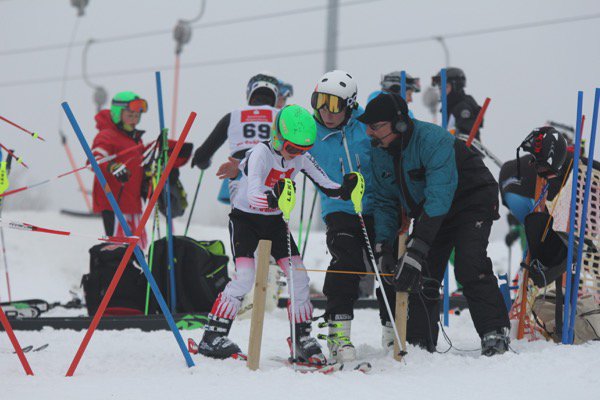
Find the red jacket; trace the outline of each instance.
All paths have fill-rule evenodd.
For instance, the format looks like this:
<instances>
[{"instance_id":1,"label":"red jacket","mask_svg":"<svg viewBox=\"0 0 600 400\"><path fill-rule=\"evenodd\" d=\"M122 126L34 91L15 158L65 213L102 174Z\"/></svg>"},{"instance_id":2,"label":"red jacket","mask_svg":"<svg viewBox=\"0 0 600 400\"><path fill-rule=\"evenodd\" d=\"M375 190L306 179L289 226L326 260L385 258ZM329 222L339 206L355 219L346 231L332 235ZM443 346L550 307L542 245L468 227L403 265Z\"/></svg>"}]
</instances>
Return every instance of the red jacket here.
<instances>
[{"instance_id":1,"label":"red jacket","mask_svg":"<svg viewBox=\"0 0 600 400\"><path fill-rule=\"evenodd\" d=\"M130 177L121 190L122 185L108 170L108 162L100 165L103 174L107 181L111 191L117 200L122 212L126 214L137 214L142 212L141 187L144 174L142 164L144 147L141 146L118 157L113 162L124 163L130 172ZM141 138L142 131L136 131L132 134L126 133L118 128L111 118L110 111L106 109L99 112L95 118L97 128L99 132L94 139L92 147L93 154L97 159L119 153L126 149L133 147L142 143ZM113 210L97 178L95 178L93 188L93 207L95 214L105 210ZM135 141L132 136L137 137Z\"/></svg>"}]
</instances>

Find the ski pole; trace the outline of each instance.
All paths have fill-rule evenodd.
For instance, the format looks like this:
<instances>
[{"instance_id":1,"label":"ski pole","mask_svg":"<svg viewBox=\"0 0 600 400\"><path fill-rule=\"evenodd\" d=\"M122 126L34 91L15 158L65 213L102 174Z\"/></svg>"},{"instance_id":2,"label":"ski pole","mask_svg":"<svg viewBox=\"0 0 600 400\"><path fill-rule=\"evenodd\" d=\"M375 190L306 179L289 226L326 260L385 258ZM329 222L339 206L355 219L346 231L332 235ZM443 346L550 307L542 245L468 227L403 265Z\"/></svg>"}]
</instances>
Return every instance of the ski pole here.
<instances>
[{"instance_id":1,"label":"ski pole","mask_svg":"<svg viewBox=\"0 0 600 400\"><path fill-rule=\"evenodd\" d=\"M23 132L28 134L35 139L38 139L44 141L46 140L37 134L39 133L32 132L13 122L4 117L0 116L0 119L17 128Z\"/></svg>"},{"instance_id":2,"label":"ski pole","mask_svg":"<svg viewBox=\"0 0 600 400\"><path fill-rule=\"evenodd\" d=\"M196 188L192 204L190 211L184 234L184 236L187 236L188 231L189 227L192 217L197 199L197 198L201 184L203 178L204 172L204 170L201 170L201 171L198 182Z\"/></svg>"},{"instance_id":3,"label":"ski pole","mask_svg":"<svg viewBox=\"0 0 600 400\"><path fill-rule=\"evenodd\" d=\"M361 228L368 252L370 261L373 267L376 279L379 285L387 312L391 322L397 342L401 343L400 337L391 308L389 304L382 279L376 263L375 258L369 238L365 222L362 213L362 199L365 189L365 183L364 178L360 173L354 172L352 162L346 137L344 131L342 131L342 140L351 173L356 174L358 180L357 184L351 194L351 200L354 206L355 212L358 216Z\"/></svg>"},{"instance_id":4,"label":"ski pole","mask_svg":"<svg viewBox=\"0 0 600 400\"><path fill-rule=\"evenodd\" d=\"M304 258L307 246L309 235L311 228L313 216L316 204L317 196L318 194L316 189L315 189L312 202L311 209L309 216L305 237L303 244L302 254L302 258Z\"/></svg>"},{"instance_id":5,"label":"ski pole","mask_svg":"<svg viewBox=\"0 0 600 400\"><path fill-rule=\"evenodd\" d=\"M286 177L283 192L279 197L278 201L278 205L283 215L283 219L286 226L287 236L288 258L289 263L288 268L288 272L290 283L290 288L289 292L290 300L291 329L292 345L292 358L294 369L296 369L296 333L295 328L296 324L295 311L294 286L294 273L292 260L291 239L291 234L289 226L290 215L296 203L296 199L293 181Z\"/></svg>"},{"instance_id":6,"label":"ski pole","mask_svg":"<svg viewBox=\"0 0 600 400\"><path fill-rule=\"evenodd\" d=\"M302 192L301 198L300 219L299 223L298 244L298 248L302 248L302 240L304 213L305 198L306 186L306 175L303 175L303 179Z\"/></svg>"}]
</instances>

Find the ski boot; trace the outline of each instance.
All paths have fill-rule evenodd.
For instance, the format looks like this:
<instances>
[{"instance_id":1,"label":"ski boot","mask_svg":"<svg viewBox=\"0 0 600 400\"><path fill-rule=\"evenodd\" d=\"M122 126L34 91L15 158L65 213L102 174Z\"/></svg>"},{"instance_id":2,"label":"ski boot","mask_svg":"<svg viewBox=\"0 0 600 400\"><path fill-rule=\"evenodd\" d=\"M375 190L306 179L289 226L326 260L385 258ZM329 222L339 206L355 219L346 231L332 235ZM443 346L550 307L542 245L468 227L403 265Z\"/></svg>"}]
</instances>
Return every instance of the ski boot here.
<instances>
[{"instance_id":1,"label":"ski boot","mask_svg":"<svg viewBox=\"0 0 600 400\"><path fill-rule=\"evenodd\" d=\"M395 337L393 328L390 321L386 321L382 326L382 336L381 341L382 347L386 352L386 353L394 350L394 341Z\"/></svg>"},{"instance_id":2,"label":"ski boot","mask_svg":"<svg viewBox=\"0 0 600 400\"><path fill-rule=\"evenodd\" d=\"M310 335L311 329L311 322L295 323L296 344L295 348L296 360L291 360L298 362L316 365L323 365L327 363L327 359L321 351L321 347L315 338ZM291 337L288 337L287 341L293 358L292 346L293 346Z\"/></svg>"},{"instance_id":3,"label":"ski boot","mask_svg":"<svg viewBox=\"0 0 600 400\"><path fill-rule=\"evenodd\" d=\"M509 350L509 345L510 341L509 334L509 328L503 327L490 332L484 334L481 340L481 354L488 357L504 353Z\"/></svg>"},{"instance_id":4,"label":"ski boot","mask_svg":"<svg viewBox=\"0 0 600 400\"><path fill-rule=\"evenodd\" d=\"M205 329L203 337L201 341L198 345L198 353L208 357L217 359L238 358L238 356L242 355L240 348L233 342L227 336L231 327L233 320L217 317L213 315L209 315L209 321Z\"/></svg>"},{"instance_id":5,"label":"ski boot","mask_svg":"<svg viewBox=\"0 0 600 400\"><path fill-rule=\"evenodd\" d=\"M356 350L350 339L351 329L351 320L346 320L342 321L334 321L324 322L319 324L319 328L329 327L329 335L319 334L318 339L326 340L329 350L329 356L330 360L333 359L339 363L343 363L357 360L356 359Z\"/></svg>"}]
</instances>

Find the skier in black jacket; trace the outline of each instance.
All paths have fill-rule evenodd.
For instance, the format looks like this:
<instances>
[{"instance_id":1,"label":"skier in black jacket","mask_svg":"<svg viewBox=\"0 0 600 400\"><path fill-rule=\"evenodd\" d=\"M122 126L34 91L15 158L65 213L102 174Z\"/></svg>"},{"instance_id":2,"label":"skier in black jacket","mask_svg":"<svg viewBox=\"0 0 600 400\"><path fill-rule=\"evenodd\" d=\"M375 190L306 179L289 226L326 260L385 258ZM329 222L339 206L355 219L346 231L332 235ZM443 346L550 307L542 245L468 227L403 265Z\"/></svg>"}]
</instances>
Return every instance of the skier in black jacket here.
<instances>
[{"instance_id":1,"label":"skier in black jacket","mask_svg":"<svg viewBox=\"0 0 600 400\"><path fill-rule=\"evenodd\" d=\"M446 88L447 98L448 130L455 129L454 133L457 138L462 140L466 140L481 109L473 97L465 93L464 89L466 86L466 76L462 69L449 66L446 70L447 87ZM441 77L439 73L432 77L432 86L437 87L441 86ZM476 139L480 141L480 131L478 130L475 136ZM481 127L484 126L482 121Z\"/></svg>"}]
</instances>

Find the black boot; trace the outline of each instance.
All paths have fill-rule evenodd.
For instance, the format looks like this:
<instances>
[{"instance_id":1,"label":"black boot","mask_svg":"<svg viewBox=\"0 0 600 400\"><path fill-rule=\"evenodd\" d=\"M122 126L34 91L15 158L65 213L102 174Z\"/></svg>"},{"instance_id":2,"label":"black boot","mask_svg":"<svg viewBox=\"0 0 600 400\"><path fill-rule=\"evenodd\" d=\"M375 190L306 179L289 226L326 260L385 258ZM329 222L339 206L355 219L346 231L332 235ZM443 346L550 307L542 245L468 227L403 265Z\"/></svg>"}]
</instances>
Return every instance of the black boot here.
<instances>
[{"instance_id":1,"label":"black boot","mask_svg":"<svg viewBox=\"0 0 600 400\"><path fill-rule=\"evenodd\" d=\"M510 339L508 333L509 335L509 328L503 327L487 333L482 336L481 343L481 354L487 356L491 356L505 353L509 348Z\"/></svg>"},{"instance_id":2,"label":"black boot","mask_svg":"<svg viewBox=\"0 0 600 400\"><path fill-rule=\"evenodd\" d=\"M202 339L198 346L198 353L210 358L221 359L231 358L242 353L239 347L227 337L231 327L233 320L217 317L211 314L209 317L209 321L205 328L204 334Z\"/></svg>"},{"instance_id":3,"label":"black boot","mask_svg":"<svg viewBox=\"0 0 600 400\"><path fill-rule=\"evenodd\" d=\"M327 362L326 358L322 352L321 347L315 338L310 335L311 330L311 322L295 323L296 345L296 357L297 361L307 363L321 365L326 364ZM290 347L290 351L292 351L292 340L290 336L287 340Z\"/></svg>"}]
</instances>

